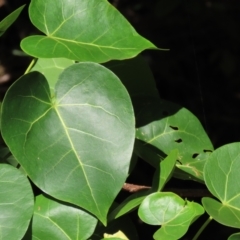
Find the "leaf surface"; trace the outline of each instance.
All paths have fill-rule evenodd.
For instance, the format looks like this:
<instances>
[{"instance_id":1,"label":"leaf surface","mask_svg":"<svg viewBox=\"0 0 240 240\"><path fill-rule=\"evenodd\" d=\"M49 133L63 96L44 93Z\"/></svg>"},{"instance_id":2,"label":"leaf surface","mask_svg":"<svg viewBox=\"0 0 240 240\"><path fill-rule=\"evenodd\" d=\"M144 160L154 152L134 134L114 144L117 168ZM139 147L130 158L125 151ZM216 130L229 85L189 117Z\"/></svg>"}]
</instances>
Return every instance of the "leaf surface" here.
<instances>
[{"instance_id":1,"label":"leaf surface","mask_svg":"<svg viewBox=\"0 0 240 240\"><path fill-rule=\"evenodd\" d=\"M152 43L140 36L122 15L106 0L83 0L79 1L71 0L66 1L60 0L36 0L31 2L29 9L30 18L33 24L42 32L47 36L31 36L24 39L21 43L22 49L27 53L38 58L67 58L80 61L105 62L114 59L124 59L134 57L142 51L149 48L157 49Z\"/></svg>"},{"instance_id":2,"label":"leaf surface","mask_svg":"<svg viewBox=\"0 0 240 240\"><path fill-rule=\"evenodd\" d=\"M228 237L228 240L239 240L240 238L240 233L234 233L236 234L232 234L232 235Z\"/></svg>"},{"instance_id":3,"label":"leaf surface","mask_svg":"<svg viewBox=\"0 0 240 240\"><path fill-rule=\"evenodd\" d=\"M180 238L187 232L188 228L193 221L199 216L204 213L202 206L196 203L184 200L177 195L173 193L167 192L158 192L150 195L145 198L139 208L138 214L142 221L152 225L161 225L160 229L156 231L153 237L154 239L171 240L176 240Z\"/></svg>"},{"instance_id":4,"label":"leaf surface","mask_svg":"<svg viewBox=\"0 0 240 240\"><path fill-rule=\"evenodd\" d=\"M51 97L48 83L44 76L37 72L29 73L14 83L5 96L2 113L2 133L5 141L13 154L36 185L44 191L55 198L75 204L86 209L95 215L105 224L108 210L114 199L123 185L127 177L132 153L135 135L134 116L130 98L125 88L114 74L99 64L91 63L78 63L69 67L62 72L55 87L55 96Z\"/></svg>"},{"instance_id":5,"label":"leaf surface","mask_svg":"<svg viewBox=\"0 0 240 240\"><path fill-rule=\"evenodd\" d=\"M13 239L22 239L27 229L33 213L34 199L32 189L30 184L28 180L20 171L13 167L9 165L5 164L0 164L0 227L0 240Z\"/></svg>"},{"instance_id":6,"label":"leaf surface","mask_svg":"<svg viewBox=\"0 0 240 240\"><path fill-rule=\"evenodd\" d=\"M159 167L156 171L153 178L153 182L152 187L153 191L161 191L170 178L174 170L178 154L178 150L174 150L169 153L169 154L165 159L160 162Z\"/></svg>"},{"instance_id":7,"label":"leaf surface","mask_svg":"<svg viewBox=\"0 0 240 240\"><path fill-rule=\"evenodd\" d=\"M73 60L66 59L62 58L51 58L47 59L39 58L36 63L31 70L31 72L34 71L38 71L44 75L48 81L51 91L54 91L55 85L58 80L59 76L64 69L75 63Z\"/></svg>"},{"instance_id":8,"label":"leaf surface","mask_svg":"<svg viewBox=\"0 0 240 240\"><path fill-rule=\"evenodd\" d=\"M97 219L88 213L76 207L59 202L49 198L43 195L39 195L36 199L35 204L34 214L31 229L33 238L41 240L49 239L54 240L67 240L72 239L83 240L87 239L92 235L97 224Z\"/></svg>"},{"instance_id":9,"label":"leaf surface","mask_svg":"<svg viewBox=\"0 0 240 240\"><path fill-rule=\"evenodd\" d=\"M158 154L157 150L158 150L163 154L169 154L174 149L178 149L178 162L177 167L195 177L202 180L203 178L203 169L205 161L213 149L212 144L198 119L190 112L186 109L176 104L162 100L160 102L156 102L145 107L136 115L137 123L136 137L138 141L136 152L139 152L141 156L147 156L144 152L149 146L153 149L155 149L155 155ZM156 159L154 159L153 165L156 165Z\"/></svg>"},{"instance_id":10,"label":"leaf surface","mask_svg":"<svg viewBox=\"0 0 240 240\"><path fill-rule=\"evenodd\" d=\"M26 5L24 5L20 7L11 13L0 22L0 36L2 36L5 32L16 20L25 6Z\"/></svg>"},{"instance_id":11,"label":"leaf surface","mask_svg":"<svg viewBox=\"0 0 240 240\"><path fill-rule=\"evenodd\" d=\"M220 200L220 203L214 199L210 198L203 198L202 202L207 212L211 216L217 221L227 226L233 227L240 228L240 187L239 180L240 158L239 147L240 149L240 143L231 143L219 148L212 153L206 163L204 169L204 178L207 186L209 190L216 198Z\"/></svg>"}]
</instances>

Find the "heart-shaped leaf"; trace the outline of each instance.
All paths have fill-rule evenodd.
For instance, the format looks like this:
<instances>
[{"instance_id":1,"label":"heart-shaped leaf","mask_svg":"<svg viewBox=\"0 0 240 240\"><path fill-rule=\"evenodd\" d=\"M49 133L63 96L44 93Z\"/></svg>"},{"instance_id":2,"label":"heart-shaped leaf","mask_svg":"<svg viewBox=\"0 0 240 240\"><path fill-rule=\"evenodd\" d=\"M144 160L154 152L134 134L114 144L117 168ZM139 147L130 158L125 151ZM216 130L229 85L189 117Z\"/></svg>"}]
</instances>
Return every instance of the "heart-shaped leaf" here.
<instances>
[{"instance_id":1,"label":"heart-shaped leaf","mask_svg":"<svg viewBox=\"0 0 240 240\"><path fill-rule=\"evenodd\" d=\"M196 203L184 200L177 195L173 193L167 192L158 192L150 195L145 198L139 208L138 214L141 219L145 222L152 225L160 225L162 226L159 230L154 233L154 239L169 240L175 240L181 238L186 232L191 223L199 216L204 213L202 206Z\"/></svg>"},{"instance_id":2,"label":"heart-shaped leaf","mask_svg":"<svg viewBox=\"0 0 240 240\"><path fill-rule=\"evenodd\" d=\"M26 5L24 5L20 7L11 13L0 22L0 36L2 36L5 32L16 20L25 6Z\"/></svg>"},{"instance_id":3,"label":"heart-shaped leaf","mask_svg":"<svg viewBox=\"0 0 240 240\"><path fill-rule=\"evenodd\" d=\"M56 240L65 240L72 239L83 240L87 239L92 235L97 224L97 219L91 215L80 209L54 200L41 195L36 198L35 205L34 214L32 222L31 231L31 235L36 239L43 240L47 239Z\"/></svg>"},{"instance_id":4,"label":"heart-shaped leaf","mask_svg":"<svg viewBox=\"0 0 240 240\"><path fill-rule=\"evenodd\" d=\"M178 157L179 163L177 167L199 179L203 179L203 175L202 173L204 164L210 153L213 149L211 142L198 119L190 112L186 109L178 105L163 100L160 102L155 102L155 104L151 104L142 109L136 117L137 123L136 138L143 143L138 145L139 151L143 152L145 146L152 146L165 154L169 154L174 149L178 149L179 151Z\"/></svg>"},{"instance_id":5,"label":"heart-shaped leaf","mask_svg":"<svg viewBox=\"0 0 240 240\"><path fill-rule=\"evenodd\" d=\"M32 190L31 186L27 178L17 169L9 165L5 164L0 164L0 227L0 240L13 239L22 239L27 229L33 213L34 201Z\"/></svg>"},{"instance_id":6,"label":"heart-shaped leaf","mask_svg":"<svg viewBox=\"0 0 240 240\"><path fill-rule=\"evenodd\" d=\"M148 48L156 48L153 44L139 35L122 15L106 0L83 0L79 1L71 0L66 1L52 0L36 0L31 2L29 9L30 18L33 24L47 36L31 36L24 39L21 43L21 47L26 53L39 58L57 58L61 57L81 61L105 62L114 59L124 59L134 57L142 51Z\"/></svg>"},{"instance_id":7,"label":"heart-shaped leaf","mask_svg":"<svg viewBox=\"0 0 240 240\"><path fill-rule=\"evenodd\" d=\"M204 169L204 176L205 182L210 192L217 198L221 201L221 203L211 198L203 198L202 202L205 208L209 215L222 224L233 227L240 228L240 187L239 180L240 158L239 151L240 147L240 143L232 143L219 148L212 153L206 163Z\"/></svg>"},{"instance_id":8,"label":"heart-shaped leaf","mask_svg":"<svg viewBox=\"0 0 240 240\"><path fill-rule=\"evenodd\" d=\"M51 98L48 82L42 74L35 72L25 75L11 86L4 99L2 113L2 135L13 154L37 186L50 195L58 199L72 203L86 209L95 215L105 224L108 210L114 199L123 185L127 177L135 137L134 116L130 98L125 88L116 76L110 71L101 65L93 63L78 63L69 67L62 72L55 87L55 96Z\"/></svg>"},{"instance_id":9,"label":"heart-shaped leaf","mask_svg":"<svg viewBox=\"0 0 240 240\"><path fill-rule=\"evenodd\" d=\"M66 59L62 58L53 58L47 59L39 58L36 63L31 70L31 72L34 71L38 71L44 75L48 81L50 88L54 93L54 91L55 85L58 80L59 76L64 69L71 65L75 63L73 60Z\"/></svg>"}]
</instances>

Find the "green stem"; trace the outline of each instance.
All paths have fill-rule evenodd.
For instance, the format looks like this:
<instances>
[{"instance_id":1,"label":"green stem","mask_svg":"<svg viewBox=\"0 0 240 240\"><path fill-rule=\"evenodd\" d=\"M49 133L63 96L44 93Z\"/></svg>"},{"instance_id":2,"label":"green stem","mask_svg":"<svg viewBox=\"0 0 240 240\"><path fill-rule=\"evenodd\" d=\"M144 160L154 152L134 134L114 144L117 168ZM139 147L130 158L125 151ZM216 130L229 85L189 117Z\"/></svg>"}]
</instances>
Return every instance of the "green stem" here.
<instances>
[{"instance_id":1,"label":"green stem","mask_svg":"<svg viewBox=\"0 0 240 240\"><path fill-rule=\"evenodd\" d=\"M34 58L29 65L24 74L24 75L30 72L31 69L34 65L37 59L35 58Z\"/></svg>"},{"instance_id":2,"label":"green stem","mask_svg":"<svg viewBox=\"0 0 240 240\"><path fill-rule=\"evenodd\" d=\"M210 215L209 217L198 231L192 240L197 240L200 235L206 227L210 222L212 219L212 218Z\"/></svg>"}]
</instances>

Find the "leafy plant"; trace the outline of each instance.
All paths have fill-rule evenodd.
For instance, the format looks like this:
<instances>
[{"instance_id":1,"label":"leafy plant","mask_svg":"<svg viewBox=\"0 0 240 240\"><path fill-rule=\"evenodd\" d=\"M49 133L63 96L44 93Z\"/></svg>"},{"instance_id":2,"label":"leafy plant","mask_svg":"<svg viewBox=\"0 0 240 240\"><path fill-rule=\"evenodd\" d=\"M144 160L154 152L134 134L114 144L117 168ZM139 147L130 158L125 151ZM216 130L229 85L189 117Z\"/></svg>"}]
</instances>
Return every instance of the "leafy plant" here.
<instances>
[{"instance_id":1,"label":"leafy plant","mask_svg":"<svg viewBox=\"0 0 240 240\"><path fill-rule=\"evenodd\" d=\"M221 224L240 229L240 215L238 173L240 168L239 143L233 143L214 150L211 142L198 119L190 112L181 106L164 100L159 97L151 72L139 53L147 49L158 49L155 45L138 34L122 15L109 3L105 0L58 1L32 0L29 9L29 15L32 22L44 35L30 36L21 41L22 50L34 58L24 75L15 82L8 90L1 105L1 133L4 141L0 150L0 239L139 239L128 213L138 208L138 215L143 222L161 227L153 234L153 239L179 239L205 210L209 214L209 218L192 239L197 238L212 218ZM204 197L201 204L189 201L172 192L164 192L164 186L172 177L195 180L204 184L215 198ZM139 157L156 168L151 187L142 190L141 186L125 183ZM22 6L1 22L0 26L1 36L17 18L24 6ZM134 193L120 203L115 200L123 187ZM235 233L228 239L237 239L240 233ZM37 189L33 192L31 185L35 185Z\"/></svg>"}]
</instances>

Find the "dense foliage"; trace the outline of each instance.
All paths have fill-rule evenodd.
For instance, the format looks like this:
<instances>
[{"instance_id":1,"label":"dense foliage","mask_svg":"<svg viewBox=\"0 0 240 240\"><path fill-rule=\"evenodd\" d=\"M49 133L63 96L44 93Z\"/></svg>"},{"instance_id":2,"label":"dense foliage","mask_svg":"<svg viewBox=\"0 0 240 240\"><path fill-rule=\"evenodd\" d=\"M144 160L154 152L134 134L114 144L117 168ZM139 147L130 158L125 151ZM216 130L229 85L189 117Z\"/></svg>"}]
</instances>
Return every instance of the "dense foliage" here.
<instances>
[{"instance_id":1,"label":"dense foliage","mask_svg":"<svg viewBox=\"0 0 240 240\"><path fill-rule=\"evenodd\" d=\"M239 143L232 143L214 150L211 142L200 122L190 111L179 105L160 98L152 74L144 60L139 54L144 50L149 49L161 50L137 33L124 17L107 0L98 0L62 1L32 0L29 9L29 16L33 24L43 35L33 35L22 40L20 48L34 59L23 76L16 81L8 90L1 105L1 132L4 142L0 150L0 214L0 239L139 239L133 226L129 232L128 226L132 224L127 214L137 208L139 218L146 224L160 226L153 235L153 239L179 239L187 232L189 227L205 210L210 217L194 236L196 240L211 219L229 227L240 228L240 215L238 173L240 168ZM197 181L206 185L213 197L203 197L202 205L182 198L173 192L165 192L164 187L172 177ZM139 186L128 185L126 181L140 157L155 168L151 187L140 191L136 190ZM4 34L7 29L17 18L24 6L22 6L0 22L0 34ZM135 193L121 202L114 201L123 187ZM230 236L229 240L238 239L239 233ZM38 191L33 192L32 186L37 186Z\"/></svg>"}]
</instances>

